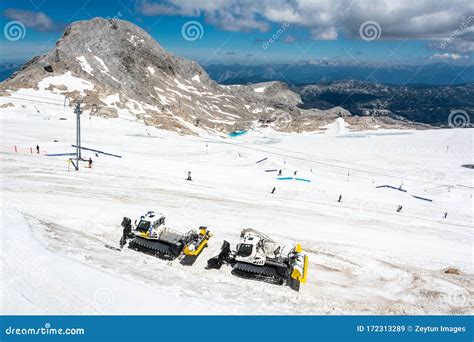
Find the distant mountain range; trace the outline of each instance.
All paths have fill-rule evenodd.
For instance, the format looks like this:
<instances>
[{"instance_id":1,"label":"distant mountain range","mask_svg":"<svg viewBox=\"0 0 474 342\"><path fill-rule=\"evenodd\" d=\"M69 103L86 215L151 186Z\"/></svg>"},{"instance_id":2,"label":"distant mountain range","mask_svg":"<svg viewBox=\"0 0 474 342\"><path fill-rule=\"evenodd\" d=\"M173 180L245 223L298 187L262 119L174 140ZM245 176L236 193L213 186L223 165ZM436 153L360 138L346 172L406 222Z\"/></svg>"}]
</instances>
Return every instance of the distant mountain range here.
<instances>
[{"instance_id":1,"label":"distant mountain range","mask_svg":"<svg viewBox=\"0 0 474 342\"><path fill-rule=\"evenodd\" d=\"M211 78L221 84L244 84L274 81L281 81L291 85L301 85L350 79L377 83L398 85L413 84L442 85L456 85L474 82L474 65L464 66L445 63L430 63L423 65L358 64L347 64L321 61L316 63L306 62L295 64L280 64L248 65L234 64L230 65L218 64L203 66Z\"/></svg>"},{"instance_id":2,"label":"distant mountain range","mask_svg":"<svg viewBox=\"0 0 474 342\"><path fill-rule=\"evenodd\" d=\"M345 81L326 82L310 85L294 87L291 89L299 94L303 103L302 107L307 109L312 108L326 109L339 106L349 111L354 115L364 115L402 117L409 120L439 126L449 126L449 116L452 111L464 111L468 117L466 124L474 123L474 83L449 86L417 85L402 86L398 85L388 85L350 80Z\"/></svg>"},{"instance_id":3,"label":"distant mountain range","mask_svg":"<svg viewBox=\"0 0 474 342\"><path fill-rule=\"evenodd\" d=\"M411 121L440 126L449 126L448 120L450 112L462 110L467 113L469 123L474 123L474 66L457 66L446 63L433 63L422 66L392 65L340 65L333 63L306 63L291 65L286 64L253 66L231 65L209 65L205 67L210 77L222 84L251 84L279 80L287 83L293 91L301 96L301 108L326 110L335 107L341 107L358 116L387 116L397 119L403 118Z\"/></svg>"}]
</instances>

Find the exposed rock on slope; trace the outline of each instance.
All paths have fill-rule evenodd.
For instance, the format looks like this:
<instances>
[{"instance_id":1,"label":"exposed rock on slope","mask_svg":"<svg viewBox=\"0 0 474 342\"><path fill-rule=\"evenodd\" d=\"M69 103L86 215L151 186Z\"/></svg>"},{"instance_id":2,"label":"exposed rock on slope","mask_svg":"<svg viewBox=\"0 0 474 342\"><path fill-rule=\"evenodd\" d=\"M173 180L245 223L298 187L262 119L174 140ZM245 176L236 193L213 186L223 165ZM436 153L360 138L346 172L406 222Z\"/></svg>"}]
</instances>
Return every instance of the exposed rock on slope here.
<instances>
[{"instance_id":1,"label":"exposed rock on slope","mask_svg":"<svg viewBox=\"0 0 474 342\"><path fill-rule=\"evenodd\" d=\"M166 51L150 36L143 30L130 22L95 18L90 20L72 23L66 30L53 51L45 55L33 58L8 80L0 85L0 91L4 96L23 88L30 88L62 94L71 99L82 98L85 110L97 108L96 114L109 117L133 115L147 124L188 134L195 132L196 127L224 132L248 128L258 123L271 125L277 129L287 131L304 131L315 130L340 116L350 116L350 112L338 107L327 110L300 110L301 98L282 82L271 82L249 86L221 86L210 79L205 71L195 62L178 57ZM363 128L373 128L377 126L391 126L393 123L385 123L375 118L374 125ZM358 119L352 120L357 128Z\"/></svg>"}]
</instances>

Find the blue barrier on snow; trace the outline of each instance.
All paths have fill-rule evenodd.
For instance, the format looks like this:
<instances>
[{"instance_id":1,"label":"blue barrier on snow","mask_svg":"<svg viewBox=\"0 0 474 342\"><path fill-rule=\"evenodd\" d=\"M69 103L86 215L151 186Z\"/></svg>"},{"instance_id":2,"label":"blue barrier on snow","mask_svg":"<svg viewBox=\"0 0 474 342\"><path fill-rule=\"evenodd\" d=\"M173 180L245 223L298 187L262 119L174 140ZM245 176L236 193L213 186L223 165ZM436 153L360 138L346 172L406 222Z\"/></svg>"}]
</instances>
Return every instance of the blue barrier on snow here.
<instances>
[{"instance_id":1,"label":"blue barrier on snow","mask_svg":"<svg viewBox=\"0 0 474 342\"><path fill-rule=\"evenodd\" d=\"M434 201L431 199L426 198L414 195L411 196L417 199L423 200L427 201L432 202Z\"/></svg>"},{"instance_id":2,"label":"blue barrier on snow","mask_svg":"<svg viewBox=\"0 0 474 342\"><path fill-rule=\"evenodd\" d=\"M94 152L102 154L119 158L122 158L122 156L117 155L109 153L94 149L83 147L79 147L83 150L91 151ZM70 145L73 147L78 147L75 145Z\"/></svg>"},{"instance_id":3,"label":"blue barrier on snow","mask_svg":"<svg viewBox=\"0 0 474 342\"><path fill-rule=\"evenodd\" d=\"M400 191L405 192L407 192L407 190L399 188L400 187L396 187L388 185L383 185L379 186L376 186L376 188L389 188Z\"/></svg>"},{"instance_id":4,"label":"blue barrier on snow","mask_svg":"<svg viewBox=\"0 0 474 342\"><path fill-rule=\"evenodd\" d=\"M234 131L228 134L229 137L235 137L243 135L247 133L249 131L243 130L239 130L241 131Z\"/></svg>"},{"instance_id":5,"label":"blue barrier on snow","mask_svg":"<svg viewBox=\"0 0 474 342\"><path fill-rule=\"evenodd\" d=\"M74 152L72 153L62 153L50 154L46 154L46 156L56 157L57 156L67 156L76 155L76 153Z\"/></svg>"},{"instance_id":6,"label":"blue barrier on snow","mask_svg":"<svg viewBox=\"0 0 474 342\"><path fill-rule=\"evenodd\" d=\"M292 177L278 177L275 179L280 180L293 180L307 182L311 182L311 180L302 178Z\"/></svg>"},{"instance_id":7,"label":"blue barrier on snow","mask_svg":"<svg viewBox=\"0 0 474 342\"><path fill-rule=\"evenodd\" d=\"M269 158L264 158L260 160L255 163L257 164L264 161L268 159Z\"/></svg>"}]
</instances>

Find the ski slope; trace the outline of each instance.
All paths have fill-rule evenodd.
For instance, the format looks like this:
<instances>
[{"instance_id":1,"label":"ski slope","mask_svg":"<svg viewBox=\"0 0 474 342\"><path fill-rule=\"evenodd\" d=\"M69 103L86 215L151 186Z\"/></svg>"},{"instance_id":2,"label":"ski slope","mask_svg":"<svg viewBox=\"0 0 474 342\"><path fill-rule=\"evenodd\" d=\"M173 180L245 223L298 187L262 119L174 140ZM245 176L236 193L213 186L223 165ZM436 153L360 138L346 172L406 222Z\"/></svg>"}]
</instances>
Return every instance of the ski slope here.
<instances>
[{"instance_id":1,"label":"ski slope","mask_svg":"<svg viewBox=\"0 0 474 342\"><path fill-rule=\"evenodd\" d=\"M82 163L80 171L68 170L67 156L51 157L29 153L29 148L38 145L49 154L74 152L75 118L71 108L25 101L13 107L0 108L1 139L0 143L2 211L0 240L1 270L0 310L2 314L446 314L470 314L473 307L473 171L460 165L473 163L473 129L351 132L341 118L326 133L286 134L259 128L236 138L225 138L200 132L201 136L184 136L150 127L127 119L103 119L82 114L82 145L122 156L118 158L83 151L83 157L94 159L92 170ZM233 277L228 266L218 270L204 270L207 259L217 254L224 239L236 244L241 228L255 228L286 244L301 243L310 260L308 281L297 294L289 288ZM121 235L122 216L134 218L149 210L163 211L167 218L167 225L184 232L205 225L215 234L193 267L161 260L126 249L119 252L105 248L105 244L117 246ZM277 174L266 169L282 169L282 176L303 178L311 181L276 180ZM448 266L460 270L460 275L443 273ZM193 182L184 181L188 170L192 171ZM376 186L389 185L407 192ZM433 202L416 199L412 195L428 198Z\"/></svg>"}]
</instances>

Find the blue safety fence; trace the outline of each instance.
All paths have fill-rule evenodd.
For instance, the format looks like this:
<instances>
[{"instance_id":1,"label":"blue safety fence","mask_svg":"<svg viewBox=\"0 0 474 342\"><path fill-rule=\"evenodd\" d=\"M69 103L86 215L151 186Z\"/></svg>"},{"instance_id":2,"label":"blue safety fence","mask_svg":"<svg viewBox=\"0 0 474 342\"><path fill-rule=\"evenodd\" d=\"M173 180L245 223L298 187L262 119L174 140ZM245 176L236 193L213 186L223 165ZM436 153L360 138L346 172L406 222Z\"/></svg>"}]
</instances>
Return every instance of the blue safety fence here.
<instances>
[{"instance_id":1,"label":"blue safety fence","mask_svg":"<svg viewBox=\"0 0 474 342\"><path fill-rule=\"evenodd\" d=\"M76 152L71 152L73 153L62 153L50 154L46 154L46 156L56 157L59 156L69 156L76 155Z\"/></svg>"},{"instance_id":2,"label":"blue safety fence","mask_svg":"<svg viewBox=\"0 0 474 342\"><path fill-rule=\"evenodd\" d=\"M376 188L388 188L396 190L403 192L407 192L408 191L399 187L396 187L388 185L382 185L380 186L376 186Z\"/></svg>"},{"instance_id":3,"label":"blue safety fence","mask_svg":"<svg viewBox=\"0 0 474 342\"><path fill-rule=\"evenodd\" d=\"M414 197L414 198L430 202L433 202L433 200L428 198L423 197L414 195L411 196Z\"/></svg>"},{"instance_id":4,"label":"blue safety fence","mask_svg":"<svg viewBox=\"0 0 474 342\"><path fill-rule=\"evenodd\" d=\"M311 182L311 180L303 178L291 177L278 177L275 179L280 180L292 180L306 182Z\"/></svg>"},{"instance_id":5,"label":"blue safety fence","mask_svg":"<svg viewBox=\"0 0 474 342\"><path fill-rule=\"evenodd\" d=\"M83 147L79 147L83 150L90 151L102 154L109 156L120 158L122 158L122 156L110 153L104 152L99 150ZM70 145L73 147L78 147L75 145Z\"/></svg>"}]
</instances>

